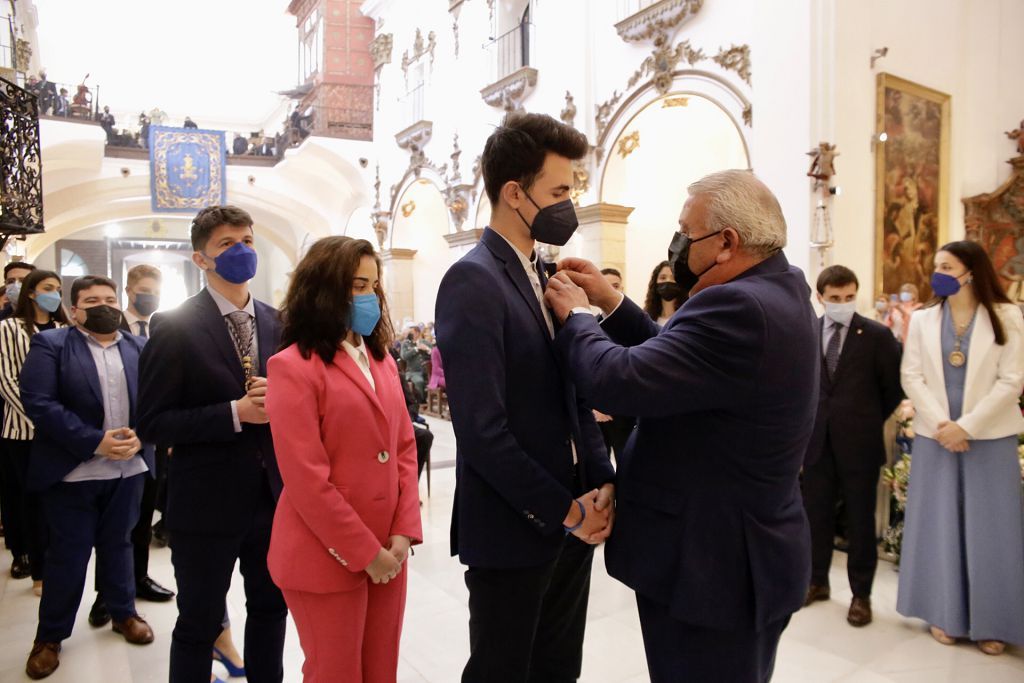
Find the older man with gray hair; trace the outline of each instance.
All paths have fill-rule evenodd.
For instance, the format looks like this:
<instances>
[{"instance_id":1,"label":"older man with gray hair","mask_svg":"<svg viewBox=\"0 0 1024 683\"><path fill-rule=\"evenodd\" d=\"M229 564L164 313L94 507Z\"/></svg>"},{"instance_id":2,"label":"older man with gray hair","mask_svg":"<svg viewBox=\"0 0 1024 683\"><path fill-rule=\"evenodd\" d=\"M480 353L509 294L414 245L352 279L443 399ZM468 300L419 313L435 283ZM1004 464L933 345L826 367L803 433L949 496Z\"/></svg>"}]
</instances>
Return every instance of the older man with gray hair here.
<instances>
[{"instance_id":1,"label":"older man with gray hair","mask_svg":"<svg viewBox=\"0 0 1024 683\"><path fill-rule=\"evenodd\" d=\"M769 189L747 170L714 173L691 185L668 253L677 282L691 297L660 331L637 305L610 287L593 264L579 259L564 259L545 296L562 325L555 342L581 395L602 413L638 415L638 425L619 463L616 525L605 552L609 573L635 590L651 679L654 683L683 681L758 682L770 680L779 639L792 613L801 607L810 571L810 539L797 479L813 426L819 383L820 350L806 277L783 256L787 227L778 202ZM588 304L602 308L606 317L599 325Z\"/></svg>"}]
</instances>

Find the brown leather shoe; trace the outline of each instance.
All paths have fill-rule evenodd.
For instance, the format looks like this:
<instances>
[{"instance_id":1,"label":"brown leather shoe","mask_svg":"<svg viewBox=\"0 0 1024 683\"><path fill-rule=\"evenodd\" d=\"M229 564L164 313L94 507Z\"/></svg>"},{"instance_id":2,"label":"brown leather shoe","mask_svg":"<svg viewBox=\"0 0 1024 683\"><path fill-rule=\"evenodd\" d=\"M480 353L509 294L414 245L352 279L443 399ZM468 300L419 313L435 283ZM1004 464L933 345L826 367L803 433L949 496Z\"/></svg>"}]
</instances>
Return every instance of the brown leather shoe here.
<instances>
[{"instance_id":1,"label":"brown leather shoe","mask_svg":"<svg viewBox=\"0 0 1024 683\"><path fill-rule=\"evenodd\" d=\"M807 592L804 605L806 607L817 601L828 601L830 598L830 587L826 586L811 584Z\"/></svg>"},{"instance_id":2,"label":"brown leather shoe","mask_svg":"<svg viewBox=\"0 0 1024 683\"><path fill-rule=\"evenodd\" d=\"M863 598L853 597L848 613L847 620L850 625L857 627L862 627L872 623L872 611L870 598Z\"/></svg>"},{"instance_id":3,"label":"brown leather shoe","mask_svg":"<svg viewBox=\"0 0 1024 683\"><path fill-rule=\"evenodd\" d=\"M38 680L49 676L58 668L59 664L60 643L46 642L34 642L26 666L26 673L32 680Z\"/></svg>"},{"instance_id":4,"label":"brown leather shoe","mask_svg":"<svg viewBox=\"0 0 1024 683\"><path fill-rule=\"evenodd\" d=\"M114 632L122 635L128 643L142 645L152 643L154 639L153 631L146 621L136 615L121 621L114 621L112 628Z\"/></svg>"}]
</instances>

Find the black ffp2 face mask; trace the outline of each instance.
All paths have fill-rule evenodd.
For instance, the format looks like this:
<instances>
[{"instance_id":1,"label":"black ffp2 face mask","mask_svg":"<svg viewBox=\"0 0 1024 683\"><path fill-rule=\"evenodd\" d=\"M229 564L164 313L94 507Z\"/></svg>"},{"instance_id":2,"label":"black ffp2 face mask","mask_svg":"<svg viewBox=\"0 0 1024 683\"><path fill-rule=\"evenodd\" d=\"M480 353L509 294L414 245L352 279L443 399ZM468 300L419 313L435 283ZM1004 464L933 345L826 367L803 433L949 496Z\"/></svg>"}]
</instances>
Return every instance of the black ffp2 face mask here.
<instances>
[{"instance_id":1,"label":"black ffp2 face mask","mask_svg":"<svg viewBox=\"0 0 1024 683\"><path fill-rule=\"evenodd\" d=\"M86 321L81 325L87 330L99 334L110 334L116 331L120 327L122 319L122 312L117 308L107 305L98 305L86 309L82 309L86 314Z\"/></svg>"},{"instance_id":2,"label":"black ffp2 face mask","mask_svg":"<svg viewBox=\"0 0 1024 683\"><path fill-rule=\"evenodd\" d=\"M535 240L543 243L558 246L564 246L572 236L578 227L578 221L572 200L568 199L543 208L539 207L529 194L523 189L524 195L539 209L531 226L516 208L517 213L530 230L531 237Z\"/></svg>"},{"instance_id":3,"label":"black ffp2 face mask","mask_svg":"<svg viewBox=\"0 0 1024 683\"><path fill-rule=\"evenodd\" d=\"M665 301L677 301L683 294L682 290L676 282L663 282L656 285L656 290L659 296Z\"/></svg>"},{"instance_id":4,"label":"black ffp2 face mask","mask_svg":"<svg viewBox=\"0 0 1024 683\"><path fill-rule=\"evenodd\" d=\"M721 229L696 239L691 238L679 232L674 233L668 252L668 260L672 268L676 283L684 293L688 294L694 285L698 282L701 277L718 263L714 261L710 266L700 273L694 273L690 268L688 262L689 253L691 244L695 243L719 234Z\"/></svg>"}]
</instances>

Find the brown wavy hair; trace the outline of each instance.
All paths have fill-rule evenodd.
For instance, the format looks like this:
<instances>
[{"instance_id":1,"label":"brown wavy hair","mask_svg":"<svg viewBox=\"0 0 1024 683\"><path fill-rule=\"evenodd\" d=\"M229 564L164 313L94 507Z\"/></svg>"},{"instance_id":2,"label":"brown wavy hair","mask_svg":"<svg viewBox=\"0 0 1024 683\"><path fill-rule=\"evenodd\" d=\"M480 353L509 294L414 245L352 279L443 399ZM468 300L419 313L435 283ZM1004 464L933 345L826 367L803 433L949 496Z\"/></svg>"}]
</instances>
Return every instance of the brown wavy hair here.
<instances>
[{"instance_id":1,"label":"brown wavy hair","mask_svg":"<svg viewBox=\"0 0 1024 683\"><path fill-rule=\"evenodd\" d=\"M26 331L31 335L37 331L37 325L35 321L36 311L34 301L29 295L44 281L48 279L55 279L58 283L62 283L62 279L56 272L36 269L31 272L23 280L20 294L17 302L12 302L13 311L12 317L20 319ZM54 312L49 314L51 319L64 325L69 325L69 320L62 301L61 306Z\"/></svg>"},{"instance_id":2,"label":"brown wavy hair","mask_svg":"<svg viewBox=\"0 0 1024 683\"><path fill-rule=\"evenodd\" d=\"M373 256L381 275L381 260L369 241L334 235L315 242L293 272L287 295L281 309L283 324L281 349L296 344L305 359L315 352L326 363L330 363L350 330L353 279L363 256ZM371 335L363 338L368 350L378 361L383 359L394 335L383 290L378 282L374 290L380 303L381 318Z\"/></svg>"},{"instance_id":3,"label":"brown wavy hair","mask_svg":"<svg viewBox=\"0 0 1024 683\"><path fill-rule=\"evenodd\" d=\"M1004 345L1006 341L1006 333L994 307L996 303L1012 304L997 276L993 265L987 253L980 244L967 240L949 242L936 250L948 252L959 260L971 274L975 297L988 313L993 329L996 345ZM934 297L926 306L940 305L947 297Z\"/></svg>"}]
</instances>

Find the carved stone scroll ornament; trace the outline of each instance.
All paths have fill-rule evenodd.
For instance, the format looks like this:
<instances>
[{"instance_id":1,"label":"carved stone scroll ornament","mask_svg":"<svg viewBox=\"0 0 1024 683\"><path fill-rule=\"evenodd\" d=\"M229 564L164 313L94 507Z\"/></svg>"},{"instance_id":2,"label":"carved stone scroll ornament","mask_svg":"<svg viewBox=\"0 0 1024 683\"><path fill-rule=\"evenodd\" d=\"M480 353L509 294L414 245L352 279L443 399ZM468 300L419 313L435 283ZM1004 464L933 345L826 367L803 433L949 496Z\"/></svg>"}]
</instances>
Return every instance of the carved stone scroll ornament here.
<instances>
[{"instance_id":1,"label":"carved stone scroll ornament","mask_svg":"<svg viewBox=\"0 0 1024 683\"><path fill-rule=\"evenodd\" d=\"M524 67L499 81L480 90L483 100L489 105L500 108L509 113L526 111L521 103L536 85L538 72L535 68Z\"/></svg>"},{"instance_id":2,"label":"carved stone scroll ornament","mask_svg":"<svg viewBox=\"0 0 1024 683\"><path fill-rule=\"evenodd\" d=\"M566 104L560 114L560 118L562 122L571 127L575 127L574 122L577 111L577 108L574 102L574 99L569 90L566 91L565 100Z\"/></svg>"},{"instance_id":3,"label":"carved stone scroll ornament","mask_svg":"<svg viewBox=\"0 0 1024 683\"><path fill-rule=\"evenodd\" d=\"M659 37L666 40L672 37L684 23L693 18L703 6L704 0L663 0L644 9L616 24L616 29L621 38L628 42L637 42Z\"/></svg>"},{"instance_id":4,"label":"carved stone scroll ornament","mask_svg":"<svg viewBox=\"0 0 1024 683\"><path fill-rule=\"evenodd\" d=\"M377 35L370 44L370 50L374 65L375 73L374 77L375 81L375 89L376 109L379 110L380 101L381 79L381 73L384 66L391 63L392 59L393 39L393 34L382 34Z\"/></svg>"},{"instance_id":5,"label":"carved stone scroll ornament","mask_svg":"<svg viewBox=\"0 0 1024 683\"><path fill-rule=\"evenodd\" d=\"M451 171L446 180L446 186L444 192L445 202L456 230L461 231L464 224L468 217L468 212L471 201L471 197L475 199L474 184L463 183L461 173L459 161L462 151L458 143L458 134L454 134L453 151L450 156L451 162Z\"/></svg>"}]
</instances>

